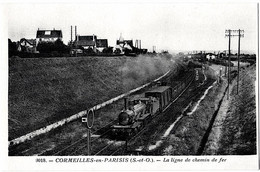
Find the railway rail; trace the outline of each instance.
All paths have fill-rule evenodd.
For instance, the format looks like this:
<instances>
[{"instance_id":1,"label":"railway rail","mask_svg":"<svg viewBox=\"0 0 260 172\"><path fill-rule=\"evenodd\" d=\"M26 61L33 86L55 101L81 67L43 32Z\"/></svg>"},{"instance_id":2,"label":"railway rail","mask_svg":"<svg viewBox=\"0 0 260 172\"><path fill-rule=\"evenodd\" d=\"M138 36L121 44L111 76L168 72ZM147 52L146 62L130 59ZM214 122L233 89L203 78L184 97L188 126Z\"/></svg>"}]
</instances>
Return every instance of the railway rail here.
<instances>
[{"instance_id":1,"label":"railway rail","mask_svg":"<svg viewBox=\"0 0 260 172\"><path fill-rule=\"evenodd\" d=\"M82 150L87 147L87 143L86 145L87 138L82 138L74 142L68 146L52 154L53 155L77 155L83 152ZM114 142L113 141L107 144L103 144L104 145L101 149L100 147L97 151L95 148L91 150L92 154L96 155L100 155L102 152L102 155L113 155L119 152L119 150L124 150L125 144L123 143L119 145L115 146ZM103 130L104 128L108 129L104 132L99 134L99 137L95 138L91 141L91 145L102 145L102 141L109 137L108 133L111 131L107 128L107 127L116 122L114 121L112 121L112 122L103 127L92 133L92 135L98 133L98 131ZM132 141L137 137L142 134L145 130L145 128L142 129L142 130L138 132L138 133L128 140L127 141L127 142L131 142ZM191 74L193 75L189 75L188 78L184 79L185 82L190 81L190 84L193 80L190 79L195 75ZM177 100L189 86L189 84L185 89L179 96L175 98L174 102ZM112 151L112 153L105 153L103 152L108 152L107 149L111 149L110 152ZM42 155L48 155L48 153L46 153ZM167 109L169 107L168 105ZM170 78L165 78L168 79ZM161 115L156 115L159 116ZM123 142L125 141L120 141Z\"/></svg>"},{"instance_id":2,"label":"railway rail","mask_svg":"<svg viewBox=\"0 0 260 172\"><path fill-rule=\"evenodd\" d=\"M131 137L131 138L127 140L128 150L126 148L126 142L120 141L120 144L114 144L119 141L110 142L106 142L103 140L109 140L109 126L115 123L117 121L115 120L100 128L93 132L92 135L93 140L91 142L92 145L99 145L99 148L96 147L91 150L92 155L114 155L131 154L132 148L136 139L141 136L148 131L147 127L144 128L135 135ZM179 112L183 109L184 105L189 104L189 100L190 100L197 96L201 93L201 87L194 88L194 92L197 94L191 94L187 96L180 96L186 91L190 89L188 85L182 92L179 96L177 96L173 102L165 109L163 113L168 113L173 110L170 106L174 104L176 114L170 118L164 119L166 120L161 119L162 114L158 115L154 117L155 119L151 122L150 126L155 124L154 122L159 120L164 126L159 129L153 136L153 139L158 137L165 128L178 117ZM42 156L51 155L57 155L61 156L68 155L77 155L84 154L84 151L87 146L86 142L88 137L84 137L72 142L69 145L58 150L53 150L47 151L38 155ZM185 82L189 81L188 79L184 80ZM165 78L169 80L168 76ZM194 77L194 75L188 77ZM179 98L182 101L178 101Z\"/></svg>"},{"instance_id":3,"label":"railway rail","mask_svg":"<svg viewBox=\"0 0 260 172\"><path fill-rule=\"evenodd\" d=\"M158 123L164 124L163 125L157 126L157 130L154 134L149 140L160 140L165 139L161 137L163 132L164 131L173 123L180 117L179 121L180 120L185 116L185 108L183 111L183 107L185 106L189 106L192 99L197 98L200 96L201 91L205 90L205 86L206 87L212 84L213 82L214 81L209 81L211 82L206 83L204 88L202 87L194 88L197 90L193 92L195 94L187 94L182 97L182 101L177 102L172 105L175 107L172 107L166 110L164 114L160 115L162 116L166 116L164 115L167 114L168 118L161 118L157 120L157 124ZM133 145L132 147L132 151L130 150L129 149L128 154L134 153L138 152L138 154L152 155L156 155L157 154L161 155L161 152L156 152L156 148L152 151L147 151L147 150L139 152L134 149L139 146L135 145ZM172 130L177 127L178 127L178 121ZM149 142L147 142L146 145L149 145ZM173 115L168 115L170 114L175 114ZM152 132L148 130L147 132Z\"/></svg>"},{"instance_id":4,"label":"railway rail","mask_svg":"<svg viewBox=\"0 0 260 172\"><path fill-rule=\"evenodd\" d=\"M110 148L111 148L112 144L107 145L105 146L96 153L94 154L97 155L119 155L132 154L133 151L129 150L128 149L128 145L135 143L135 139L142 135L143 133L147 132L147 127L145 127L135 135L129 139L125 141L125 144L111 150L105 153L104 152ZM153 119L150 125L151 126L155 125L155 120L157 124L158 123L159 123L163 124L164 128L163 126L160 130L157 130L155 134L151 140L153 140L161 134L161 133L169 124L170 123L178 117L175 115L170 119L168 118L164 119L164 114L169 113L169 111L173 111L172 110L171 106L174 105L174 107L176 107L176 102L179 98L189 87L191 82L193 82L193 80L191 80L187 87L182 91L180 95L173 100L162 113L163 114L156 115ZM200 93L201 92L196 92L196 95L188 94L188 96L185 100L188 102L189 101L194 97L199 95ZM183 109L183 105L179 103L178 108L175 108L176 111L177 112L182 110ZM196 87L195 89L201 89L200 87Z\"/></svg>"},{"instance_id":5,"label":"railway rail","mask_svg":"<svg viewBox=\"0 0 260 172\"><path fill-rule=\"evenodd\" d=\"M29 141L27 140L30 140L37 135L38 129L37 131L30 133L25 136L23 136L20 138L15 139L11 141L9 141L9 155L13 156L14 155L23 155L22 152L25 153L29 152L30 150L35 149L32 147L28 149L22 147L25 147L18 144L23 143L23 145L27 145ZM133 94L149 86L154 86L156 83L157 82L164 78L168 78L171 74L172 76L173 71L169 70L168 72L151 82L139 87L117 97L91 108L96 110L102 108L100 107L105 107L105 106L114 102L125 96ZM72 121L72 119L78 118L86 113L87 112L83 111L79 113L61 121L57 122L57 126L55 122L55 124L54 127L52 125L49 125L53 127L46 126L46 131L49 130L51 129L49 128L54 128L62 124L69 123L66 121ZM86 138L81 138L71 144L72 145L80 144L82 141L83 143ZM53 152L53 150L49 150L51 151L47 151L36 155L49 155L50 152ZM39 129L41 130L40 133L41 134L45 132L45 129ZM43 143L39 143L39 147L41 145L43 145ZM62 151L57 154L64 152ZM70 146L66 146L69 148L70 148ZM106 127L101 127L103 128L107 127L105 126ZM101 135L103 136L102 132Z\"/></svg>"},{"instance_id":6,"label":"railway rail","mask_svg":"<svg viewBox=\"0 0 260 172\"><path fill-rule=\"evenodd\" d=\"M191 104L191 100L199 98L202 92L203 92L211 85L216 81L212 79L207 79L204 72L203 73L203 74L205 78L202 83L200 83L192 89L192 94L187 94L182 97L182 101L177 101L179 97L173 103L174 108L168 108L164 110L163 114L156 116L157 119L153 120L158 123L162 123L163 124L161 128L157 130L154 134L149 140L154 140L158 139L170 124L176 121L177 118L180 117L180 120L185 116L187 109L183 109L183 105L187 105L188 109ZM95 155L130 155L136 154L138 155L142 154L143 155L160 155L163 153L161 152L156 152L156 150L152 151L142 150L138 150L134 149L139 146L135 145L135 143L137 143L135 139L136 139L144 133L149 132L149 128L147 131L147 128L143 128L141 131L131 138L125 142L125 144L113 149L110 149L109 152L104 153L106 150L112 146L112 144L108 145L107 145L98 151ZM167 113L171 113L180 114L179 116L177 115L172 116L168 118L161 118ZM179 123L176 123L176 124L173 129L178 127ZM154 124L152 123L149 125L153 126ZM144 147L146 146L141 145ZM182 112L180 113L177 112Z\"/></svg>"}]
</instances>

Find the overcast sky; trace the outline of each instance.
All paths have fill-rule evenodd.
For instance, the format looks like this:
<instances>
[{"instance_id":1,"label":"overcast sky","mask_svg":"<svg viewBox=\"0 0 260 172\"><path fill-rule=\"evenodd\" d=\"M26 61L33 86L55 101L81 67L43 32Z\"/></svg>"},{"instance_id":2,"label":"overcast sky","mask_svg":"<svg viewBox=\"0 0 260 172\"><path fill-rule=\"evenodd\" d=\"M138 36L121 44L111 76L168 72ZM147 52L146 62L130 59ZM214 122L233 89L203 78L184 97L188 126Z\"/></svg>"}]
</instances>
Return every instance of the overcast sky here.
<instances>
[{"instance_id":1,"label":"overcast sky","mask_svg":"<svg viewBox=\"0 0 260 172\"><path fill-rule=\"evenodd\" d=\"M142 40L142 47L151 50L153 45L159 49L163 49L171 51L188 50L223 50L228 48L228 38L225 38L225 29L245 29L245 37L241 39L241 49L256 52L257 34L257 3L211 3L143 3L138 4L136 3L105 3L57 4L10 4L5 6L5 14L8 21L8 37L16 41L22 38L36 38L36 32L38 28L43 29L61 29L63 33L63 41L67 44L70 39L70 26L77 26L77 31L79 35L90 35L94 34L101 38L107 38L109 46L114 46L121 33L125 39ZM233 50L237 50L237 37L231 39Z\"/></svg>"}]
</instances>

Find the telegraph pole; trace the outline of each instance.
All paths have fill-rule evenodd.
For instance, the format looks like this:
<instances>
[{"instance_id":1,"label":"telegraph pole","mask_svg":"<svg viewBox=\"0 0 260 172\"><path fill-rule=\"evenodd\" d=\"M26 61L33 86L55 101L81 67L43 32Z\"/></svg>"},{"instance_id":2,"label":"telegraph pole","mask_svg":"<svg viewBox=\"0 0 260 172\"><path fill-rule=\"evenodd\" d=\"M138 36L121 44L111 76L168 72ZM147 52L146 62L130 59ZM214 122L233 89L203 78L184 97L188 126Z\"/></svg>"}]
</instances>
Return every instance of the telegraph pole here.
<instances>
[{"instance_id":1,"label":"telegraph pole","mask_svg":"<svg viewBox=\"0 0 260 172\"><path fill-rule=\"evenodd\" d=\"M244 30L240 30L239 28L238 33L238 55L237 53L238 59L238 70L237 85L237 95L239 91L239 79L240 65L240 38L245 36L243 35L245 34L242 34L241 35L241 31L243 33L244 32Z\"/></svg>"},{"instance_id":2,"label":"telegraph pole","mask_svg":"<svg viewBox=\"0 0 260 172\"><path fill-rule=\"evenodd\" d=\"M240 32L240 28L238 31L239 35L238 36L238 55L237 53L238 59L238 69L237 84L237 95L239 91L239 79L240 65L240 35L241 37Z\"/></svg>"},{"instance_id":3,"label":"telegraph pole","mask_svg":"<svg viewBox=\"0 0 260 172\"><path fill-rule=\"evenodd\" d=\"M231 30L229 29L230 30L226 30L226 33L228 33L228 35L227 34L225 36L227 37L228 36L229 38L228 53L229 51L228 58L228 88L227 92L228 90L227 99L229 99L229 91L230 77L230 51L231 37Z\"/></svg>"},{"instance_id":4,"label":"telegraph pole","mask_svg":"<svg viewBox=\"0 0 260 172\"><path fill-rule=\"evenodd\" d=\"M237 93L238 95L239 87L239 78L240 62L240 37L245 37L243 36L245 35L240 33L245 31L243 30L232 30L228 29L230 30L226 30L226 33L229 33L225 35L227 37L228 35L229 39L229 53L228 57L229 55L228 60L229 61L228 64L229 62L228 67L229 65L228 72L228 95L227 99L229 99L229 85L231 81L230 76L230 64L231 66L230 57L230 53L231 55L230 51L231 37L232 36L238 36L238 55L237 53L238 61L238 70L237 85ZM238 35L231 35L231 32L238 32Z\"/></svg>"},{"instance_id":5,"label":"telegraph pole","mask_svg":"<svg viewBox=\"0 0 260 172\"><path fill-rule=\"evenodd\" d=\"M231 44L231 30L229 30L229 49L228 62L228 82L230 85L230 70L231 72L230 68L231 64L230 66L231 59L230 61L231 52L230 48Z\"/></svg>"}]
</instances>

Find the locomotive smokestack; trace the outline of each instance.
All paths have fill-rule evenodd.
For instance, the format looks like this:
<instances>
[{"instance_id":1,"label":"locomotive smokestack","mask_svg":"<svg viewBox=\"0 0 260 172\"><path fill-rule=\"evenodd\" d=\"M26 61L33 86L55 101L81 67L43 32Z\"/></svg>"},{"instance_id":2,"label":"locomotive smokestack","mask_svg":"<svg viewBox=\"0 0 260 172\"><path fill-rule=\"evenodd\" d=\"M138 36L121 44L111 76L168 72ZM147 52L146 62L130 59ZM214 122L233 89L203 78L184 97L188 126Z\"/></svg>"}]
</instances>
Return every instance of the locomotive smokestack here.
<instances>
[{"instance_id":1,"label":"locomotive smokestack","mask_svg":"<svg viewBox=\"0 0 260 172\"><path fill-rule=\"evenodd\" d=\"M124 99L124 107L126 111L128 108L128 98L126 96Z\"/></svg>"}]
</instances>

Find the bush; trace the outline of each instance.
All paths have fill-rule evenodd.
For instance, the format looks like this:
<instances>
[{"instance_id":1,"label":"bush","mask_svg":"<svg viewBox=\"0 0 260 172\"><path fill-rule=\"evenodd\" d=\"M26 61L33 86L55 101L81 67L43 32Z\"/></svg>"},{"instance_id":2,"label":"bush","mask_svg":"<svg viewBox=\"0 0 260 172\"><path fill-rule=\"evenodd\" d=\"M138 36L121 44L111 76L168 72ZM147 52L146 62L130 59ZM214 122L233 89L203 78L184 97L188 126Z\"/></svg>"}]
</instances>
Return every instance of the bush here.
<instances>
[{"instance_id":1,"label":"bush","mask_svg":"<svg viewBox=\"0 0 260 172\"><path fill-rule=\"evenodd\" d=\"M113 47L107 47L103 49L102 53L105 53L110 54L108 53L112 54L113 52Z\"/></svg>"},{"instance_id":2,"label":"bush","mask_svg":"<svg viewBox=\"0 0 260 172\"><path fill-rule=\"evenodd\" d=\"M37 46L37 50L41 53L51 53L55 52L55 54L68 54L70 50L68 46L67 46L59 39L54 42L40 42Z\"/></svg>"},{"instance_id":3,"label":"bush","mask_svg":"<svg viewBox=\"0 0 260 172\"><path fill-rule=\"evenodd\" d=\"M8 51L9 57L13 57L11 56L16 55L18 54L17 48L17 46L16 42L12 42L11 39L8 39Z\"/></svg>"},{"instance_id":4,"label":"bush","mask_svg":"<svg viewBox=\"0 0 260 172\"><path fill-rule=\"evenodd\" d=\"M114 52L116 54L120 54L121 52L122 51L118 48L116 48Z\"/></svg>"}]
</instances>

